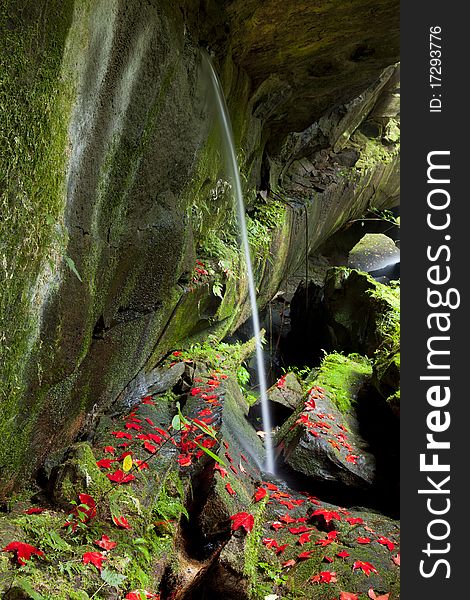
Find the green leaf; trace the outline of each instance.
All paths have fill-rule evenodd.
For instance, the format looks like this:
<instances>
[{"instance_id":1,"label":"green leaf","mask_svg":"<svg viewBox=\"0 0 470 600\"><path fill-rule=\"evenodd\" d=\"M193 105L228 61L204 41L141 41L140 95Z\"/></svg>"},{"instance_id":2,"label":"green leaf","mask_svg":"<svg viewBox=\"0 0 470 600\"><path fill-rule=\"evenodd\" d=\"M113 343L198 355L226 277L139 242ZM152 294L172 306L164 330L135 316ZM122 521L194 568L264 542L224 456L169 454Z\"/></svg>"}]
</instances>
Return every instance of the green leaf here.
<instances>
[{"instance_id":1,"label":"green leaf","mask_svg":"<svg viewBox=\"0 0 470 600\"><path fill-rule=\"evenodd\" d=\"M199 428L204 433L208 435L214 439L217 439L216 433L214 429L209 427L210 426L200 424L192 420L192 424Z\"/></svg>"},{"instance_id":2,"label":"green leaf","mask_svg":"<svg viewBox=\"0 0 470 600\"><path fill-rule=\"evenodd\" d=\"M225 462L209 449L201 445L200 443L196 442L197 446L209 456L213 459L220 464L225 467L227 466Z\"/></svg>"},{"instance_id":3,"label":"green leaf","mask_svg":"<svg viewBox=\"0 0 470 600\"><path fill-rule=\"evenodd\" d=\"M83 282L74 262L68 255L64 255L65 260L67 264L70 269L76 276L79 280L81 282Z\"/></svg>"},{"instance_id":4,"label":"green leaf","mask_svg":"<svg viewBox=\"0 0 470 600\"><path fill-rule=\"evenodd\" d=\"M105 568L103 568L101 572L101 578L108 586L118 588L123 582L127 577L115 571Z\"/></svg>"},{"instance_id":5,"label":"green leaf","mask_svg":"<svg viewBox=\"0 0 470 600\"><path fill-rule=\"evenodd\" d=\"M212 291L214 295L215 296L220 298L223 299L222 290L222 285L219 283L214 283L212 287Z\"/></svg>"}]
</instances>

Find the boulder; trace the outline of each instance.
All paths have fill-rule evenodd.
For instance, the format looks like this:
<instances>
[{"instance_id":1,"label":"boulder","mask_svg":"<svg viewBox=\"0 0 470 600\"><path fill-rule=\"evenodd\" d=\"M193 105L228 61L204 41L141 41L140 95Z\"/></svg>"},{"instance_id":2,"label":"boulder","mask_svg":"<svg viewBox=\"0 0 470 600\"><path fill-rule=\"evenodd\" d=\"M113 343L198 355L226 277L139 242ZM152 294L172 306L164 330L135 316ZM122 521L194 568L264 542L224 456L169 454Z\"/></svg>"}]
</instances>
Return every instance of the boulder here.
<instances>
[{"instance_id":1,"label":"boulder","mask_svg":"<svg viewBox=\"0 0 470 600\"><path fill-rule=\"evenodd\" d=\"M349 251L348 266L354 269L367 272L376 271L395 264L400 261L400 252L393 240L384 234L376 234L368 233Z\"/></svg>"},{"instance_id":2,"label":"boulder","mask_svg":"<svg viewBox=\"0 0 470 600\"><path fill-rule=\"evenodd\" d=\"M285 463L293 470L318 482L334 484L351 488L363 489L372 486L375 476L375 458L369 451L368 443L361 437L360 426L355 410L355 402L360 391L369 383L372 373L370 361L357 355L345 356L334 354L325 357L320 368L310 380L311 390L276 435L275 442Z\"/></svg>"}]
</instances>

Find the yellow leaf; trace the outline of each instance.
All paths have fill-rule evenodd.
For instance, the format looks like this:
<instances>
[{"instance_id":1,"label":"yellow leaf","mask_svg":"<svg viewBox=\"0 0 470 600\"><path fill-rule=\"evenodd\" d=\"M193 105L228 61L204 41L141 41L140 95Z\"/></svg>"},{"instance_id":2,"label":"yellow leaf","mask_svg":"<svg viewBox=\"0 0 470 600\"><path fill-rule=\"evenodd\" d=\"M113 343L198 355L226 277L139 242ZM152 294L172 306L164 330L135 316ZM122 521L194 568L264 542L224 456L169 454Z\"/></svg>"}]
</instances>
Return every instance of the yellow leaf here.
<instances>
[{"instance_id":1,"label":"yellow leaf","mask_svg":"<svg viewBox=\"0 0 470 600\"><path fill-rule=\"evenodd\" d=\"M131 456L129 455L127 455L124 459L122 466L123 471L126 472L130 471L133 465L133 461Z\"/></svg>"}]
</instances>

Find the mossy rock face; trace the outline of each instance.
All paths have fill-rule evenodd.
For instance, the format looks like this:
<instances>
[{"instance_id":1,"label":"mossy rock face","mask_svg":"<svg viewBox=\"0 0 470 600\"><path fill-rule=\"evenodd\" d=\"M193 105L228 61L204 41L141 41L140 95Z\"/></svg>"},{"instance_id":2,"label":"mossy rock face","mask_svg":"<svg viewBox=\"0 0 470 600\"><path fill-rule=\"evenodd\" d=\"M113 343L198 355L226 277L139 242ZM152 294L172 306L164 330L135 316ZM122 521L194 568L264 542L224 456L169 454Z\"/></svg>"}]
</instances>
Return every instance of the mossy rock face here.
<instances>
[{"instance_id":1,"label":"mossy rock face","mask_svg":"<svg viewBox=\"0 0 470 600\"><path fill-rule=\"evenodd\" d=\"M167 352L182 344L199 340L210 332L222 337L249 317L248 293L237 244L229 266L237 276L226 277L219 272L192 294L189 290L197 253L209 240L225 235L227 215L233 213L220 148L220 138L204 105L199 77L199 50L201 39L213 46L231 114L250 215L250 236L261 305L272 299L289 268L294 270L304 255L352 216L361 213L373 196L376 207L395 194L370 192L393 180L393 164L376 165L356 183L336 180L320 201L289 206L271 197L262 203L256 195L266 163L265 145L282 145L285 132L306 126L338 102L349 102L369 86L398 55L396 1L385 0L373 8L376 26L368 47L363 49L364 15L371 11L368 1L322 8L321 43L311 43L312 26L320 33L317 7L295 3L208 3L202 19L198 2L117 2L110 7L106 0L48 2L44 9L29 0L19 9L16 2L6 0L0 10L1 37L8 70L0 95L9 123L1 157L8 166L4 227L6 278L1 286L2 346L1 400L4 411L0 424L4 446L0 454L2 496L29 479L51 452L64 449L91 429L97 411L103 412L142 370L150 371ZM311 227L305 243L306 220L319 226ZM286 34L286 24L304 33ZM260 53L261 49L283 47L282 51ZM333 79L328 57L334 49ZM344 47L344 28L347 24L348 44Z\"/></svg>"},{"instance_id":2,"label":"mossy rock face","mask_svg":"<svg viewBox=\"0 0 470 600\"><path fill-rule=\"evenodd\" d=\"M354 406L358 394L370 381L372 373L372 366L366 358L355 355L349 357L333 354L325 357L320 368L310 379L312 390L307 397L300 402L295 412L282 426L276 435L275 441L287 465L294 470L319 482L336 483L347 487L361 489L373 485L375 473L375 460L369 449L367 442L362 438Z\"/></svg>"}]
</instances>

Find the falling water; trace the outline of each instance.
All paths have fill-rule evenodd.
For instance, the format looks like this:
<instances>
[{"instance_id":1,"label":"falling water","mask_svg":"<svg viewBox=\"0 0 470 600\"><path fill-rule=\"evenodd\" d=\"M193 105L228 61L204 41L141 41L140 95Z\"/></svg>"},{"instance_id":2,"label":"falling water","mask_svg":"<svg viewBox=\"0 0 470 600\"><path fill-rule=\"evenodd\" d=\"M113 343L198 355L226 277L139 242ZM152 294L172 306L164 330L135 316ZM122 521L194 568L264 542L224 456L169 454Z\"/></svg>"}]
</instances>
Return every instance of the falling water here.
<instances>
[{"instance_id":1,"label":"falling water","mask_svg":"<svg viewBox=\"0 0 470 600\"><path fill-rule=\"evenodd\" d=\"M218 116L222 130L222 135L228 171L231 178L236 201L243 248L245 254L249 293L256 346L256 359L261 401L263 426L265 434L264 438L266 455L266 471L273 474L275 470L271 420L268 402L266 379L263 357L258 310L257 307L255 286L249 246L242 189L231 124L222 88L209 56L203 52L203 63L210 75L210 80L213 88Z\"/></svg>"}]
</instances>

